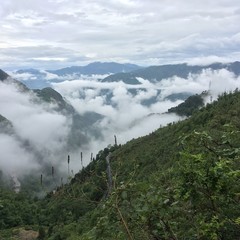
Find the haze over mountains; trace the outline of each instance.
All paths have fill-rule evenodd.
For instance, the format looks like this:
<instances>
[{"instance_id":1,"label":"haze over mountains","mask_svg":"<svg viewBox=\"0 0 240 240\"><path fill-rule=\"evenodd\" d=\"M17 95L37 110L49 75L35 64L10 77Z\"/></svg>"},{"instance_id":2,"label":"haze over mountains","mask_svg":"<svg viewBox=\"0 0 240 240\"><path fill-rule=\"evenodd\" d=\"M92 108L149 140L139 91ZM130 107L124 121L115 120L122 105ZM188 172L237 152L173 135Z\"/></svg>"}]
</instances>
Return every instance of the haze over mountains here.
<instances>
[{"instance_id":1,"label":"haze over mountains","mask_svg":"<svg viewBox=\"0 0 240 240\"><path fill-rule=\"evenodd\" d=\"M48 167L56 166L56 171L61 172L67 156L71 152L73 159L75 154L79 154L79 149L84 153L87 148L89 152L89 143L90 137L100 137L99 129L94 124L103 117L96 113L87 113L80 116L71 105L64 100L61 95L51 88L46 88L42 90L37 90L33 91L29 89L24 85L11 77L1 70L0 75L1 79L0 84L0 139L1 149L0 168L5 174L9 174L13 172L18 176L24 174L28 174L35 171L41 172ZM74 167L74 160L71 167L75 169L80 168L80 164ZM88 162L88 158L84 159Z\"/></svg>"},{"instance_id":2,"label":"haze over mountains","mask_svg":"<svg viewBox=\"0 0 240 240\"><path fill-rule=\"evenodd\" d=\"M240 7L239 0L188 1L184 0L163 1L125 0L92 0L88 1L66 0L1 0L0 11L0 139L0 239L85 240L197 240L229 240L240 239L240 183L240 121L240 25Z\"/></svg>"},{"instance_id":3,"label":"haze over mountains","mask_svg":"<svg viewBox=\"0 0 240 240\"><path fill-rule=\"evenodd\" d=\"M137 78L141 78L149 80L151 82L156 82L176 76L182 78L187 78L191 74L200 74L202 71L207 69L212 70L218 70L225 69L229 71L234 73L236 76L240 76L240 62L234 62L228 64L216 63L202 66L198 65L189 65L185 63L181 64L166 65L156 66L151 66L146 68L142 68L128 73L119 73L106 77L103 81L111 82L114 81L122 81L126 83L133 84L138 84L140 83Z\"/></svg>"},{"instance_id":4,"label":"haze over mountains","mask_svg":"<svg viewBox=\"0 0 240 240\"><path fill-rule=\"evenodd\" d=\"M176 76L182 78L187 78L191 74L199 74L206 69L214 71L224 69L235 74L236 76L240 76L240 62L236 61L231 63L215 63L207 65L189 65L185 63L181 64L164 65L145 67L145 68L132 64L122 64L111 62L96 62L83 66L76 66L68 67L56 70L48 70L26 69L19 70L10 73L17 79L25 83L30 88L42 88L50 86L52 82L62 82L66 80L85 79L96 80L100 80L103 82L119 82L121 81L128 84L142 84L137 78L142 78L154 83L166 79Z\"/></svg>"},{"instance_id":5,"label":"haze over mountains","mask_svg":"<svg viewBox=\"0 0 240 240\"><path fill-rule=\"evenodd\" d=\"M190 96L207 91L207 94L203 95L203 104L217 99L218 95L226 91L231 91L240 87L239 72L239 62L225 64L214 64L206 66L191 66L183 64L147 67L128 72L126 67L123 72L123 65L100 63L94 63L97 70L87 73L91 75L83 75L71 68L64 69L62 73L58 71L59 75L45 71L33 70L19 71L12 75L23 82L16 81L4 72L0 71L1 82L0 93L0 109L2 129L8 129L6 133L1 129L1 145L5 146L1 161L2 168L11 169L17 158L19 163L15 165L21 173L26 165L31 169L39 169L39 165L54 165L60 162L59 167L65 166L67 154L72 154L72 168L77 170L81 167L79 161L79 155L82 150L84 154L84 165L89 162L91 151L95 154L101 149L114 142L113 136L116 135L120 144L137 137L145 135L171 122L178 121L184 118L172 112L167 114L169 109L173 108L180 104ZM43 88L32 90L23 84L29 81L41 84ZM107 65L117 67L122 72L110 75L104 73L110 73L113 69L107 69ZM71 70L75 71L73 75L60 75ZM4 159L13 159L6 165ZM129 65L129 70L138 66ZM12 147L17 150L12 152ZM106 68L103 72L101 67ZM101 73L105 75L95 75Z\"/></svg>"},{"instance_id":6,"label":"haze over mountains","mask_svg":"<svg viewBox=\"0 0 240 240\"><path fill-rule=\"evenodd\" d=\"M87 78L87 76L95 76L95 78L103 78L108 75L117 73L122 72L130 72L141 68L142 67L132 64L123 64L112 62L95 62L89 64L85 66L75 66L54 70L45 70L29 69L25 69L19 70L13 73L12 73L16 78L25 83L28 87L33 88L41 88L46 87L51 85L48 81L58 82L59 81L70 80L78 78L82 76L83 77Z\"/></svg>"}]
</instances>

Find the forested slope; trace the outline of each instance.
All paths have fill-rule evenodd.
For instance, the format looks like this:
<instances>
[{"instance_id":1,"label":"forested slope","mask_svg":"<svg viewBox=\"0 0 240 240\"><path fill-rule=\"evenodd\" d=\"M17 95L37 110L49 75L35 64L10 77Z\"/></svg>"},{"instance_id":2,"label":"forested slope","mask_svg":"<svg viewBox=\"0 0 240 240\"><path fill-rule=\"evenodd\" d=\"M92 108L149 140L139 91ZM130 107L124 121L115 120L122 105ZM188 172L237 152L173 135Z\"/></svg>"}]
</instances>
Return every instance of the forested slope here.
<instances>
[{"instance_id":1,"label":"forested slope","mask_svg":"<svg viewBox=\"0 0 240 240\"><path fill-rule=\"evenodd\" d=\"M123 146L117 145L107 148L100 152L92 162L74 177L69 179L69 183L61 187L54 193L48 194L46 198L35 203L37 208L32 217L33 224L41 227L40 229L45 231L45 239L167 239L239 239L240 233L240 144L240 92L236 91L234 93L224 94L216 101L197 111L189 118L181 122L171 124L152 133L147 136L132 140ZM28 224L22 219L21 224ZM5 223L5 227L13 227Z\"/></svg>"}]
</instances>

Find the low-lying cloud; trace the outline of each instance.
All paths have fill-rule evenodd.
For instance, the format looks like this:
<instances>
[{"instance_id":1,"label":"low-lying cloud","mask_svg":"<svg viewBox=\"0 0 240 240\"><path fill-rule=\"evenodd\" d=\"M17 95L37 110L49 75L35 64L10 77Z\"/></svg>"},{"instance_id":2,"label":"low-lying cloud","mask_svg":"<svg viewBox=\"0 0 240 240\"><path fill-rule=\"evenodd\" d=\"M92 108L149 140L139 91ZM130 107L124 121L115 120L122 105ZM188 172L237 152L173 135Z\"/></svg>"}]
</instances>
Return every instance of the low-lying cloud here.
<instances>
[{"instance_id":1,"label":"low-lying cloud","mask_svg":"<svg viewBox=\"0 0 240 240\"><path fill-rule=\"evenodd\" d=\"M66 152L66 145L67 139L71 126L71 120L67 116L55 111L55 104L40 103L32 93L20 92L16 86L17 85L0 82L0 114L11 121L15 132L7 136L6 132L0 134L1 157L0 158L0 169L7 171L16 171L21 174L38 169L44 164L52 165L67 169L67 155L71 154L71 165L70 169L75 173L81 168L80 157L81 150L84 156L83 161L84 166L89 163L91 153L96 153L110 144L114 144L114 135L117 135L118 143L123 144L131 139L146 135L157 129L166 125L171 122L175 122L183 119L174 114L166 114L167 110L183 102L180 94L199 94L205 91L209 91L211 95L204 101L216 100L219 94L240 88L240 78L225 69L215 71L207 69L198 74L189 74L186 79L174 76L174 77L157 82L153 82L146 79L138 79L140 83L136 85L127 84L122 81L118 82L101 82L98 76L83 79L67 80L63 82L51 82L53 88L62 94L66 101L70 103L81 116L88 112L93 112L101 114L103 118L97 121L94 125L97 129L101 131L101 137L97 137L84 130L90 140L88 144L83 146L76 151L70 152Z\"/></svg>"},{"instance_id":2,"label":"low-lying cloud","mask_svg":"<svg viewBox=\"0 0 240 240\"><path fill-rule=\"evenodd\" d=\"M165 114L169 108L176 106L184 101L178 95L185 93L189 95L200 94L204 91L210 91L211 97L204 100L210 103L210 99L215 101L221 93L232 91L240 87L240 79L231 72L224 69L216 70L207 69L198 74L189 74L186 79L175 76L171 78L162 80L158 82L154 83L146 79L137 78L141 84L132 85L121 82L103 82L96 80L80 80L66 81L59 83L53 83L52 86L64 96L74 107L80 114L90 111L97 112L105 117L98 123L105 138L101 146L106 145L113 142L113 134L117 134L123 143L133 138L145 135L161 126L167 125L167 123L180 120L179 116L173 115ZM171 100L171 95L175 95L177 100ZM144 103L148 100L148 104Z\"/></svg>"},{"instance_id":3,"label":"low-lying cloud","mask_svg":"<svg viewBox=\"0 0 240 240\"><path fill-rule=\"evenodd\" d=\"M27 173L31 170L35 170L37 166L46 164L51 165L55 165L65 146L71 122L63 115L54 111L55 104L40 104L32 93L23 92L19 91L18 87L13 83L8 83L0 82L0 113L12 123L13 127L13 132L11 135L1 134L0 137L1 147L0 168L9 172L13 171L20 174Z\"/></svg>"}]
</instances>

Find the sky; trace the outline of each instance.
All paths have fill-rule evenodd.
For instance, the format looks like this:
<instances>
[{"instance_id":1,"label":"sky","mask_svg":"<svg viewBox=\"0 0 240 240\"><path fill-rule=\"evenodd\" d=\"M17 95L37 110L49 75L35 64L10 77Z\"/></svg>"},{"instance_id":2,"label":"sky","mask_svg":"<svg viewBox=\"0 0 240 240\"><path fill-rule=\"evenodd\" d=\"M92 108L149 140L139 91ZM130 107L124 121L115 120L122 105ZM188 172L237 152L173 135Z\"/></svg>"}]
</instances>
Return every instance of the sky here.
<instances>
[{"instance_id":1,"label":"sky","mask_svg":"<svg viewBox=\"0 0 240 240\"><path fill-rule=\"evenodd\" d=\"M111 61L123 63L129 62L143 66L158 65L169 63L187 62L191 64L207 64L213 62L228 62L240 59L240 11L239 0L149 0L90 0L86 1L80 0L1 0L0 9L0 68L4 70L11 70L27 68L50 69L56 69L68 66L84 65L96 61L107 62Z\"/></svg>"}]
</instances>

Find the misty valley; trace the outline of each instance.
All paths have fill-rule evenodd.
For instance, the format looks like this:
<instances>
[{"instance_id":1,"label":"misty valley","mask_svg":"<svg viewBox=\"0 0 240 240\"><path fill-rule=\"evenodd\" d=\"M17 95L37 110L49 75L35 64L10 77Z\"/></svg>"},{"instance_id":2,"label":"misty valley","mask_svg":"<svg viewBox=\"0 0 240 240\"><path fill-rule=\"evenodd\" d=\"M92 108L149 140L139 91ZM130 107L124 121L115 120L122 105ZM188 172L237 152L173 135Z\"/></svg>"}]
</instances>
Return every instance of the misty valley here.
<instances>
[{"instance_id":1,"label":"misty valley","mask_svg":"<svg viewBox=\"0 0 240 240\"><path fill-rule=\"evenodd\" d=\"M240 62L220 63L205 65L174 64L144 67L132 64L123 64L112 62L94 62L84 66L67 67L55 70L23 69L12 71L0 71L0 239L39 239L60 240L95 239L99 240L116 239L145 240L162 239L221 239L226 240L239 239L240 233L240 70Z\"/></svg>"}]
</instances>

